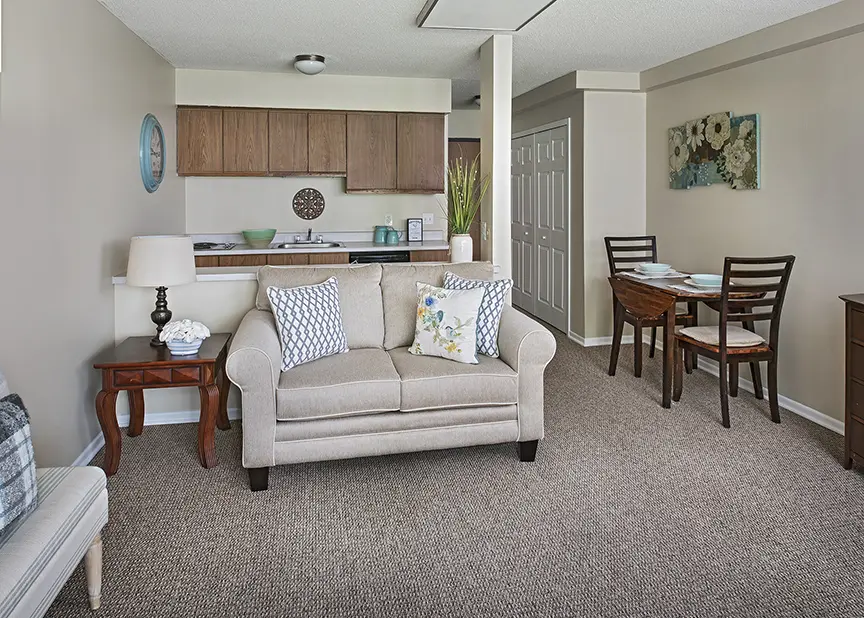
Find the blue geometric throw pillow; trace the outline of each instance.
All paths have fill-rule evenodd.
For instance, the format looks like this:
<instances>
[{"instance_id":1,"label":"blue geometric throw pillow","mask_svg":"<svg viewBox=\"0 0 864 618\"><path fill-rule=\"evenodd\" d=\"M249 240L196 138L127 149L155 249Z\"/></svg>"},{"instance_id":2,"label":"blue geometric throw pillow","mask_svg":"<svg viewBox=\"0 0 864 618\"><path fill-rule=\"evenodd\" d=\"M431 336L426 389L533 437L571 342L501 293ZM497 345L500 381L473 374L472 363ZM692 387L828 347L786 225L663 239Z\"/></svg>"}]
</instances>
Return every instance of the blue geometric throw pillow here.
<instances>
[{"instance_id":1,"label":"blue geometric throw pillow","mask_svg":"<svg viewBox=\"0 0 864 618\"><path fill-rule=\"evenodd\" d=\"M267 287L267 292L282 347L282 358L281 371L287 371L295 366L328 356L349 351L344 330L339 301L338 284L336 277L331 277L321 284L288 288Z\"/></svg>"},{"instance_id":2,"label":"blue geometric throw pillow","mask_svg":"<svg viewBox=\"0 0 864 618\"><path fill-rule=\"evenodd\" d=\"M513 283L512 279L492 280L473 280L463 278L451 272L445 272L444 279L444 289L468 289L485 288L485 293L480 306L477 325L477 340L478 352L487 356L495 358L499 357L499 351L497 341L501 317L508 292L512 287Z\"/></svg>"},{"instance_id":3,"label":"blue geometric throw pillow","mask_svg":"<svg viewBox=\"0 0 864 618\"><path fill-rule=\"evenodd\" d=\"M37 493L35 463L29 424L29 417L21 399L17 394L11 394L0 399L0 532L19 517L32 511L37 505Z\"/></svg>"}]
</instances>

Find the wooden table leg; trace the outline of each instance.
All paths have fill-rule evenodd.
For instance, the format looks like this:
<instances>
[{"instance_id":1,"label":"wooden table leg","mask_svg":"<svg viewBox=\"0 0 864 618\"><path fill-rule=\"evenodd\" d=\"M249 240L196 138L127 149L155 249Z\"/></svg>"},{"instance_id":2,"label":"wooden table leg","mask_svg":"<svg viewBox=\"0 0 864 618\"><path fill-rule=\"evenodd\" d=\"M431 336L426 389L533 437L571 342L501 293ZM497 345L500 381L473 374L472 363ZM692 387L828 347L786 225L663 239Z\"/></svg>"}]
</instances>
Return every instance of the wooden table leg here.
<instances>
[{"instance_id":1,"label":"wooden table leg","mask_svg":"<svg viewBox=\"0 0 864 618\"><path fill-rule=\"evenodd\" d=\"M664 408L671 408L672 400L672 385L675 357L675 330L676 310L674 302L671 307L665 312L664 338L663 381L663 385L662 404Z\"/></svg>"},{"instance_id":2,"label":"wooden table leg","mask_svg":"<svg viewBox=\"0 0 864 618\"><path fill-rule=\"evenodd\" d=\"M198 436L198 444L199 460L202 466L208 469L214 467L218 464L215 451L215 437L214 433L219 403L219 389L214 383L206 386L199 387L201 406Z\"/></svg>"},{"instance_id":3,"label":"wooden table leg","mask_svg":"<svg viewBox=\"0 0 864 618\"><path fill-rule=\"evenodd\" d=\"M130 423L128 429L127 435L131 437L136 437L142 434L144 423L144 413L145 411L143 390L127 390L130 413Z\"/></svg>"},{"instance_id":4,"label":"wooden table leg","mask_svg":"<svg viewBox=\"0 0 864 618\"><path fill-rule=\"evenodd\" d=\"M223 431L230 430L231 426L228 417L227 406L230 389L230 384L225 367L223 362L219 375L218 382L219 395L218 410L217 427Z\"/></svg>"},{"instance_id":5,"label":"wooden table leg","mask_svg":"<svg viewBox=\"0 0 864 618\"><path fill-rule=\"evenodd\" d=\"M103 469L108 477L117 472L121 453L121 434L116 415L116 401L118 393L114 391L101 390L96 397L96 411L105 440L105 452Z\"/></svg>"}]
</instances>

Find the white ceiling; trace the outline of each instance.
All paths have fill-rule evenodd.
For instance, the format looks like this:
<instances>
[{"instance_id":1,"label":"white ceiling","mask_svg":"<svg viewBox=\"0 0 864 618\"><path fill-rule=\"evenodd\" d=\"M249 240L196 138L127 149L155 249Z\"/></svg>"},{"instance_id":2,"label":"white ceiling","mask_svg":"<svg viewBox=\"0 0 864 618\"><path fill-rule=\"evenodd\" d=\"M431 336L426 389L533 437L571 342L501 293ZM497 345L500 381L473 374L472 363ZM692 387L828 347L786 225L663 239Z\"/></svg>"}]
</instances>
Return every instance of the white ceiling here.
<instances>
[{"instance_id":1,"label":"white ceiling","mask_svg":"<svg viewBox=\"0 0 864 618\"><path fill-rule=\"evenodd\" d=\"M293 71L290 62L297 53L315 53L327 56L327 72L334 74L454 78L454 103L466 101L479 91L479 46L490 36L489 32L417 29L415 21L426 0L98 0L177 68ZM559 0L514 35L514 96L575 70L641 71L840 1L836 0Z\"/></svg>"}]
</instances>

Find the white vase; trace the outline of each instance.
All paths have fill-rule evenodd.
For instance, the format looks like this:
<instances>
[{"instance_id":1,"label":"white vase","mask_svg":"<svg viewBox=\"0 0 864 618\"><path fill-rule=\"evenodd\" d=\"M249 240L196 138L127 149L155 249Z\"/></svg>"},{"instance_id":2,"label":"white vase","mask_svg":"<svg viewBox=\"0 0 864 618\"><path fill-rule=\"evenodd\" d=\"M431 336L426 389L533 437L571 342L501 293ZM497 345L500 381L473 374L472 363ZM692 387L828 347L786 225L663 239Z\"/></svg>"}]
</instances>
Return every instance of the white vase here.
<instances>
[{"instance_id":1,"label":"white vase","mask_svg":"<svg viewBox=\"0 0 864 618\"><path fill-rule=\"evenodd\" d=\"M453 234L450 239L450 259L451 263L469 262L473 261L473 238L468 234Z\"/></svg>"}]
</instances>

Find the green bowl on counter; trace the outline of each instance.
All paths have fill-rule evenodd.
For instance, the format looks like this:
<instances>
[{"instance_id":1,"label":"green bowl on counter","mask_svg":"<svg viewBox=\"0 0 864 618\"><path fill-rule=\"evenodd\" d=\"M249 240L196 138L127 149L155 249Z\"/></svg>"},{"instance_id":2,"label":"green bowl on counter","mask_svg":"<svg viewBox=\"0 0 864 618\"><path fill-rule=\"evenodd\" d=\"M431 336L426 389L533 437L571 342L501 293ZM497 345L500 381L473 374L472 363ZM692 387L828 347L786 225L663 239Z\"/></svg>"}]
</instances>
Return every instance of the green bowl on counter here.
<instances>
[{"instance_id":1,"label":"green bowl on counter","mask_svg":"<svg viewBox=\"0 0 864 618\"><path fill-rule=\"evenodd\" d=\"M277 229L256 229L254 230L243 230L242 233L247 244L254 249L268 249L277 232Z\"/></svg>"}]
</instances>

